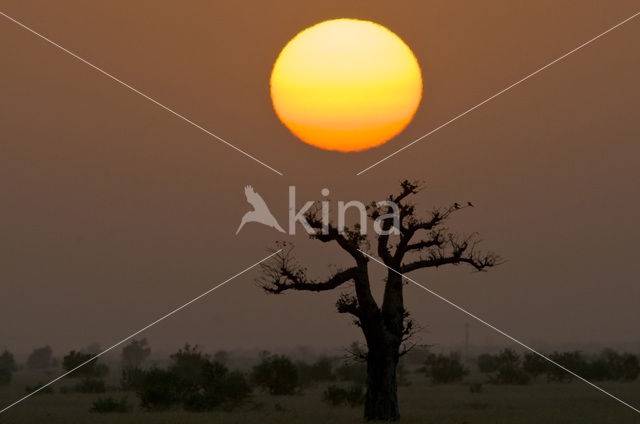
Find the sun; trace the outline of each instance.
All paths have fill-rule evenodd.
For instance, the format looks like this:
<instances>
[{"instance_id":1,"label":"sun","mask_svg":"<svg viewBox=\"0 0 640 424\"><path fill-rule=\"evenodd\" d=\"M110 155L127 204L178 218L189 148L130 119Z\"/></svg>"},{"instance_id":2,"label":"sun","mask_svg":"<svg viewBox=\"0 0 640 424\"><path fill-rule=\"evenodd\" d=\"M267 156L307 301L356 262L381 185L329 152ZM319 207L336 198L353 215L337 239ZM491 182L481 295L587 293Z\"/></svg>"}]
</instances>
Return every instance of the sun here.
<instances>
[{"instance_id":1,"label":"sun","mask_svg":"<svg viewBox=\"0 0 640 424\"><path fill-rule=\"evenodd\" d=\"M274 108L279 118L289 130L304 142L323 149L347 152L359 151L381 145L402 131L413 118L422 97L422 77L418 62L411 50L398 36L381 25L368 21L352 19L337 19L323 22L308 28L299 33L283 48L274 65L270 80L271 96Z\"/></svg>"}]
</instances>

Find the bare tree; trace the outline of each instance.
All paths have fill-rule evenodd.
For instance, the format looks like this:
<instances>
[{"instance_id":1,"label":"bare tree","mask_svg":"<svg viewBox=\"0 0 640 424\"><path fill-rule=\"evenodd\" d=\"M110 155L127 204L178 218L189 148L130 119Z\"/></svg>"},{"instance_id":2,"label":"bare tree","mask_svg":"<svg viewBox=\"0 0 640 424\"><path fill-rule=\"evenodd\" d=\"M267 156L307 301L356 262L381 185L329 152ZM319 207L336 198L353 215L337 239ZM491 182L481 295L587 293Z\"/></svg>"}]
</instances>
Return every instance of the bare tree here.
<instances>
[{"instance_id":1,"label":"bare tree","mask_svg":"<svg viewBox=\"0 0 640 424\"><path fill-rule=\"evenodd\" d=\"M355 264L351 267L339 270L328 278L320 281L310 279L305 268L301 267L291 255L291 247L286 248L263 266L259 283L268 293L279 294L289 290L297 290L317 292L350 287L339 295L336 305L338 312L353 315L357 326L361 328L366 341L367 351L364 355L367 365L367 388L364 415L367 420L395 420L399 418L396 371L399 358L411 348L409 340L415 329L414 324L404 306L402 277L392 269L404 274L420 269L452 265L465 264L480 272L497 264L499 259L495 254L479 252L476 248L478 240L476 235L460 236L449 232L443 224L454 212L473 206L470 202L463 206L457 203L447 208L434 208L426 218L418 218L414 205L406 200L420 190L420 184L404 180L401 184L400 194L388 198L399 207L399 227L396 235L388 234L394 227L393 210L389 205L379 207L374 202L367 208L369 219L380 222L382 230L374 243L378 257L390 268L387 273L385 288L381 306L377 303L371 292L368 266L369 258L360 251L366 251L370 244L357 225L340 231L331 224L323 224L317 210L306 215L307 220L317 233L311 237L325 243L336 243L349 254Z\"/></svg>"}]
</instances>

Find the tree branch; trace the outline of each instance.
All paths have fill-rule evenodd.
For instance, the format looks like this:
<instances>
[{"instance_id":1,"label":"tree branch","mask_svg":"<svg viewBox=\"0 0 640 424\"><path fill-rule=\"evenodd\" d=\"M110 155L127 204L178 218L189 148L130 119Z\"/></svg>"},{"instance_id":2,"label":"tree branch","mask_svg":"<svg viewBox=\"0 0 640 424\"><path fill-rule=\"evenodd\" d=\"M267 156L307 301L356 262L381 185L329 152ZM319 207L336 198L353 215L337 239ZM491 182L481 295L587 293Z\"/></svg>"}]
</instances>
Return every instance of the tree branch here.
<instances>
[{"instance_id":1,"label":"tree branch","mask_svg":"<svg viewBox=\"0 0 640 424\"><path fill-rule=\"evenodd\" d=\"M261 286L267 293L278 294L291 289L295 290L312 291L318 292L332 290L355 278L357 268L353 267L343 270L337 272L329 278L320 282L309 279L306 274L306 269L302 268L290 255L292 248L288 248L274 257L273 260L261 264L262 271L262 276L258 281Z\"/></svg>"},{"instance_id":2,"label":"tree branch","mask_svg":"<svg viewBox=\"0 0 640 424\"><path fill-rule=\"evenodd\" d=\"M490 252L486 253L476 251L475 247L479 242L476 238L475 233L467 237L461 238L450 233L443 242L439 245L429 249L427 256L410 263L401 266L399 272L405 273L424 268L437 267L448 264L458 265L459 264L467 264L472 266L478 271L483 271L487 268L495 266L499 264L501 260L498 256Z\"/></svg>"}]
</instances>

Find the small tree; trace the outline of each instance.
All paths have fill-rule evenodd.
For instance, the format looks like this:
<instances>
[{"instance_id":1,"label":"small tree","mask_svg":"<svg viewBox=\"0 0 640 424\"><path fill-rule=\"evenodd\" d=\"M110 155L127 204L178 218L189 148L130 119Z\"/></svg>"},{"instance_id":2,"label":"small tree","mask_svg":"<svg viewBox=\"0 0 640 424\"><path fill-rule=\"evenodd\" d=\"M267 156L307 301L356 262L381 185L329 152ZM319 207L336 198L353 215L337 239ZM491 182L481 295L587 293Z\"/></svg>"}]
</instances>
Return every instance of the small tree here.
<instances>
[{"instance_id":1,"label":"small tree","mask_svg":"<svg viewBox=\"0 0 640 424\"><path fill-rule=\"evenodd\" d=\"M632 381L637 379L640 372L640 364L637 356L628 353L622 354L609 350L605 354L610 372L610 375L613 380L628 381Z\"/></svg>"},{"instance_id":2,"label":"small tree","mask_svg":"<svg viewBox=\"0 0 640 424\"><path fill-rule=\"evenodd\" d=\"M218 362L207 361L202 370L202 383L200 387L193 391L183 396L183 402L185 409L193 411L204 411L211 410L224 404L228 408L232 408L240 405L246 401L251 394L251 388L242 373L238 371L229 371L227 367Z\"/></svg>"},{"instance_id":3,"label":"small tree","mask_svg":"<svg viewBox=\"0 0 640 424\"><path fill-rule=\"evenodd\" d=\"M108 374L108 369L107 365L98 363L96 358L92 360L95 356L91 354L73 350L63 357L62 366L65 371L70 371L88 361L90 361L72 373L67 375L69 377L103 377Z\"/></svg>"},{"instance_id":4,"label":"small tree","mask_svg":"<svg viewBox=\"0 0 640 424\"><path fill-rule=\"evenodd\" d=\"M549 355L550 359L575 373L580 376L589 375L590 368L589 364L580 351L574 351L570 352L565 352L561 353L555 352ZM573 375L556 366L552 367L548 367L547 372L547 377L548 381L554 381L563 382L573 380Z\"/></svg>"},{"instance_id":5,"label":"small tree","mask_svg":"<svg viewBox=\"0 0 640 424\"><path fill-rule=\"evenodd\" d=\"M524 370L521 365L520 355L513 350L514 349L507 348L495 356L496 368L496 374L490 378L490 382L497 384L515 384L522 385L530 383L530 377Z\"/></svg>"},{"instance_id":6,"label":"small tree","mask_svg":"<svg viewBox=\"0 0 640 424\"><path fill-rule=\"evenodd\" d=\"M15 372L17 369L17 367L14 356L12 353L5 349L3 353L0 356L0 370L7 370L11 372Z\"/></svg>"},{"instance_id":7,"label":"small tree","mask_svg":"<svg viewBox=\"0 0 640 424\"><path fill-rule=\"evenodd\" d=\"M151 410L165 410L175 405L181 399L176 389L178 381L175 374L169 371L156 368L152 368L144 373L143 381L136 390L143 408Z\"/></svg>"},{"instance_id":8,"label":"small tree","mask_svg":"<svg viewBox=\"0 0 640 424\"><path fill-rule=\"evenodd\" d=\"M12 371L8 369L0 368L0 385L5 385L10 383L12 378Z\"/></svg>"},{"instance_id":9,"label":"small tree","mask_svg":"<svg viewBox=\"0 0 640 424\"><path fill-rule=\"evenodd\" d=\"M426 376L431 378L432 383L437 384L447 384L461 381L469 372L463 365L459 355L456 353L450 353L449 355L437 354L439 355L431 354L425 364Z\"/></svg>"},{"instance_id":10,"label":"small tree","mask_svg":"<svg viewBox=\"0 0 640 424\"><path fill-rule=\"evenodd\" d=\"M169 367L169 371L175 375L177 380L176 387L179 395L182 396L186 393L191 392L202 386L204 381L203 370L209 360L208 356L200 351L199 346L191 346L185 343L185 346L170 356L172 362Z\"/></svg>"},{"instance_id":11,"label":"small tree","mask_svg":"<svg viewBox=\"0 0 640 424\"><path fill-rule=\"evenodd\" d=\"M274 257L272 261L262 264L263 276L259 281L268 293L279 294L289 290L318 292L347 287L352 282L352 290L343 292L336 303L338 312L353 315L356 324L363 332L368 349L365 355L367 366L367 386L364 416L368 420L395 420L399 418L399 407L397 395L397 367L399 359L412 345L408 340L415 330L413 322L404 306L403 293L404 282L401 274L408 274L419 269L434 268L449 265L468 265L479 272L493 266L499 261L494 254L478 252L476 235L460 236L449 232L444 224L451 215L472 205L455 203L447 208L437 208L431 211L426 218L419 217L415 206L406 200L419 191L419 184L404 180L401 184L400 194L389 196L388 202L372 203L366 212L374 227L381 230L375 241L375 253L388 268L381 305L376 301L372 293L368 266L369 257L363 252L369 250L370 241L360 230L366 226L366 220L351 228L339 228L323 220L319 208L306 214L305 218L310 228L316 232L311 237L325 243L335 243L348 254L353 263L351 267L340 270L324 280L318 281L309 277L305 268L299 265L291 256L291 249L285 249Z\"/></svg>"},{"instance_id":12,"label":"small tree","mask_svg":"<svg viewBox=\"0 0 640 424\"><path fill-rule=\"evenodd\" d=\"M524 355L523 365L523 369L530 375L535 379L539 376L545 374L548 370L550 363L539 355L538 354L526 352Z\"/></svg>"},{"instance_id":13,"label":"small tree","mask_svg":"<svg viewBox=\"0 0 640 424\"><path fill-rule=\"evenodd\" d=\"M310 364L301 361L296 363L301 384L304 385L309 385L318 382L335 380L336 377L333 373L332 364L330 358L322 357L314 363Z\"/></svg>"},{"instance_id":14,"label":"small tree","mask_svg":"<svg viewBox=\"0 0 640 424\"><path fill-rule=\"evenodd\" d=\"M126 346L122 349L122 353L121 355L123 368L127 369L130 368L139 368L149 356L151 351L146 338L141 340L133 340Z\"/></svg>"},{"instance_id":15,"label":"small tree","mask_svg":"<svg viewBox=\"0 0 640 424\"><path fill-rule=\"evenodd\" d=\"M49 368L52 363L52 354L53 352L51 346L45 346L43 347L34 349L27 359L27 368L32 369L42 369Z\"/></svg>"},{"instance_id":16,"label":"small tree","mask_svg":"<svg viewBox=\"0 0 640 424\"><path fill-rule=\"evenodd\" d=\"M477 361L478 369L483 373L494 373L497 369L497 365L495 356L490 354L485 353L478 356Z\"/></svg>"},{"instance_id":17,"label":"small tree","mask_svg":"<svg viewBox=\"0 0 640 424\"><path fill-rule=\"evenodd\" d=\"M299 378L297 369L293 362L287 357L283 355L269 355L265 353L262 358L261 362L253 368L251 375L251 380L258 386L264 389L271 395L285 395L294 394L299 385Z\"/></svg>"}]
</instances>

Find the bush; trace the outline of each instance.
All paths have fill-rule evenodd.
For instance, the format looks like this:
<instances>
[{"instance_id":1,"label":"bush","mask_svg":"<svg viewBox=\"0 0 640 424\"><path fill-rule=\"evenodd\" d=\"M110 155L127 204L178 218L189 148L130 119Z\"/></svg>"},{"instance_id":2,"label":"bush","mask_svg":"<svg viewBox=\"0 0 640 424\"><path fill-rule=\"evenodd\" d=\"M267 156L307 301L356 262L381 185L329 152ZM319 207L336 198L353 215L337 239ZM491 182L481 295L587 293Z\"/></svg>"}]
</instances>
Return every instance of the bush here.
<instances>
[{"instance_id":1,"label":"bush","mask_svg":"<svg viewBox=\"0 0 640 424\"><path fill-rule=\"evenodd\" d=\"M140 399L142 408L153 410L164 410L173 406L180 400L177 391L177 386L178 380L175 374L169 371L155 368L145 372L141 383L136 392Z\"/></svg>"},{"instance_id":2,"label":"bush","mask_svg":"<svg viewBox=\"0 0 640 424\"><path fill-rule=\"evenodd\" d=\"M529 383L531 378L530 377L521 366L520 356L513 349L505 349L494 358L497 369L497 373L489 381L495 384L509 384L524 385Z\"/></svg>"},{"instance_id":3,"label":"bush","mask_svg":"<svg viewBox=\"0 0 640 424\"><path fill-rule=\"evenodd\" d=\"M469 372L463 365L458 354L454 353L450 353L449 356L441 354L437 355L433 354L430 355L425 364L426 376L431 378L432 383L437 384L446 384L461 381Z\"/></svg>"},{"instance_id":4,"label":"bush","mask_svg":"<svg viewBox=\"0 0 640 424\"><path fill-rule=\"evenodd\" d=\"M490 379L490 382L494 384L521 385L525 385L530 383L531 377L520 366L512 364L507 364L500 367L497 373L494 377Z\"/></svg>"},{"instance_id":5,"label":"bush","mask_svg":"<svg viewBox=\"0 0 640 424\"><path fill-rule=\"evenodd\" d=\"M494 356L489 354L480 354L477 359L477 364L480 372L485 373L491 373L497 371L497 364Z\"/></svg>"},{"instance_id":6,"label":"bush","mask_svg":"<svg viewBox=\"0 0 640 424\"><path fill-rule=\"evenodd\" d=\"M332 381L336 379L336 377L333 373L331 360L323 357L314 363L310 365L304 362L300 362L296 363L301 385L309 385L317 382Z\"/></svg>"},{"instance_id":7,"label":"bush","mask_svg":"<svg viewBox=\"0 0 640 424\"><path fill-rule=\"evenodd\" d=\"M29 369L40 369L49 368L52 364L52 354L53 352L51 346L45 346L41 348L34 349L27 359L27 364L26 364Z\"/></svg>"},{"instance_id":8,"label":"bush","mask_svg":"<svg viewBox=\"0 0 640 424\"><path fill-rule=\"evenodd\" d=\"M356 407L363 404L365 400L365 396L363 388L361 385L352 385L347 392L347 403L352 407Z\"/></svg>"},{"instance_id":9,"label":"bush","mask_svg":"<svg viewBox=\"0 0 640 424\"><path fill-rule=\"evenodd\" d=\"M366 365L362 363L355 363L345 362L334 371L338 379L342 381L348 381L359 384L364 384L366 381Z\"/></svg>"},{"instance_id":10,"label":"bush","mask_svg":"<svg viewBox=\"0 0 640 424\"><path fill-rule=\"evenodd\" d=\"M0 370L7 370L11 372L13 372L17 371L17 366L13 354L7 350L3 350L5 351L0 356Z\"/></svg>"},{"instance_id":11,"label":"bush","mask_svg":"<svg viewBox=\"0 0 640 424\"><path fill-rule=\"evenodd\" d=\"M361 385L352 385L350 388L346 389L337 385L329 385L322 394L322 400L332 406L348 405L352 407L356 407L364 403L364 391Z\"/></svg>"},{"instance_id":12,"label":"bush","mask_svg":"<svg viewBox=\"0 0 640 424\"><path fill-rule=\"evenodd\" d=\"M10 383L12 379L12 372L8 369L0 369L0 385L6 385Z\"/></svg>"},{"instance_id":13,"label":"bush","mask_svg":"<svg viewBox=\"0 0 640 424\"><path fill-rule=\"evenodd\" d=\"M121 374L120 385L121 389L126 391L133 390L138 390L141 386L143 382L145 375L145 371L139 368L129 368L127 369L123 369Z\"/></svg>"},{"instance_id":14,"label":"bush","mask_svg":"<svg viewBox=\"0 0 640 424\"><path fill-rule=\"evenodd\" d=\"M120 413L125 413L131 410L132 406L128 403L128 399L126 396L117 401L113 397L99 398L93 402L92 406L89 412L96 413L111 413L115 412Z\"/></svg>"},{"instance_id":15,"label":"bush","mask_svg":"<svg viewBox=\"0 0 640 424\"><path fill-rule=\"evenodd\" d=\"M175 353L170 356L172 362L169 367L169 371L174 374L177 380L177 391L180 396L184 396L196 391L203 385L204 381L203 369L209 361L208 356L202 353L197 345L192 347L187 343L184 348L180 349Z\"/></svg>"},{"instance_id":16,"label":"bush","mask_svg":"<svg viewBox=\"0 0 640 424\"><path fill-rule=\"evenodd\" d=\"M640 364L637 357L631 354L619 354L613 351L607 351L605 353L611 379L623 381L632 381L637 379L640 372Z\"/></svg>"},{"instance_id":17,"label":"bush","mask_svg":"<svg viewBox=\"0 0 640 424\"><path fill-rule=\"evenodd\" d=\"M94 377L98 378L106 376L108 373L108 367L104 364L98 364L97 359L91 360L96 355L73 350L63 358L62 366L65 371L70 371L80 366L82 367L67 375L70 377Z\"/></svg>"},{"instance_id":18,"label":"bush","mask_svg":"<svg viewBox=\"0 0 640 424\"><path fill-rule=\"evenodd\" d=\"M322 398L323 402L327 403L332 406L338 406L346 403L347 395L347 390L337 385L332 384L327 387L323 393Z\"/></svg>"},{"instance_id":19,"label":"bush","mask_svg":"<svg viewBox=\"0 0 640 424\"><path fill-rule=\"evenodd\" d=\"M523 367L524 371L526 372L535 379L540 375L547 373L550 366L555 366L549 362L538 354L528 352L524 354Z\"/></svg>"},{"instance_id":20,"label":"bush","mask_svg":"<svg viewBox=\"0 0 640 424\"><path fill-rule=\"evenodd\" d=\"M572 352L567 352L561 353L555 352L549 355L550 359L577 374L581 376L589 376L590 364L585 359L580 351L574 351ZM556 365L548 368L547 373L547 381L556 381L561 382L570 381L573 377L572 375Z\"/></svg>"},{"instance_id":21,"label":"bush","mask_svg":"<svg viewBox=\"0 0 640 424\"><path fill-rule=\"evenodd\" d=\"M225 366L216 362L207 362L204 366L202 372L202 386L197 390L185 393L183 397L183 404L186 410L195 411L204 411L211 410L219 406L223 406L229 409L239 406L247 400L251 394L251 388L242 373L238 371L229 372Z\"/></svg>"},{"instance_id":22,"label":"bush","mask_svg":"<svg viewBox=\"0 0 640 424\"><path fill-rule=\"evenodd\" d=\"M272 355L264 354L261 363L254 367L251 374L251 380L258 386L264 389L272 395L287 395L295 393L299 386L299 377L297 369L291 360L287 357L283 355Z\"/></svg>"},{"instance_id":23,"label":"bush","mask_svg":"<svg viewBox=\"0 0 640 424\"><path fill-rule=\"evenodd\" d=\"M122 350L121 354L122 362L123 369L136 368L140 367L145 360L150 354L151 350L148 346L147 338L140 340L133 340L126 346Z\"/></svg>"},{"instance_id":24,"label":"bush","mask_svg":"<svg viewBox=\"0 0 640 424\"><path fill-rule=\"evenodd\" d=\"M162 370L155 368L148 371L136 370L130 370L123 374L123 386L134 386L144 408L158 410L167 409L181 402L186 411L207 411L219 407L231 409L244 403L251 396L251 388L242 373L237 371L229 372L226 366L216 362L211 362L195 348L187 348L172 356L173 363L168 370ZM191 376L194 380L188 381L187 376Z\"/></svg>"},{"instance_id":25,"label":"bush","mask_svg":"<svg viewBox=\"0 0 640 424\"><path fill-rule=\"evenodd\" d=\"M102 393L106 392L105 380L94 378L89 377L85 377L78 383L74 386L73 391L80 393Z\"/></svg>"},{"instance_id":26,"label":"bush","mask_svg":"<svg viewBox=\"0 0 640 424\"><path fill-rule=\"evenodd\" d=\"M39 383L33 386L26 386L25 390L27 394L30 394L36 392L35 395L49 394L53 393L53 390L51 386L47 386L43 388L44 384L45 383L40 382Z\"/></svg>"}]
</instances>

